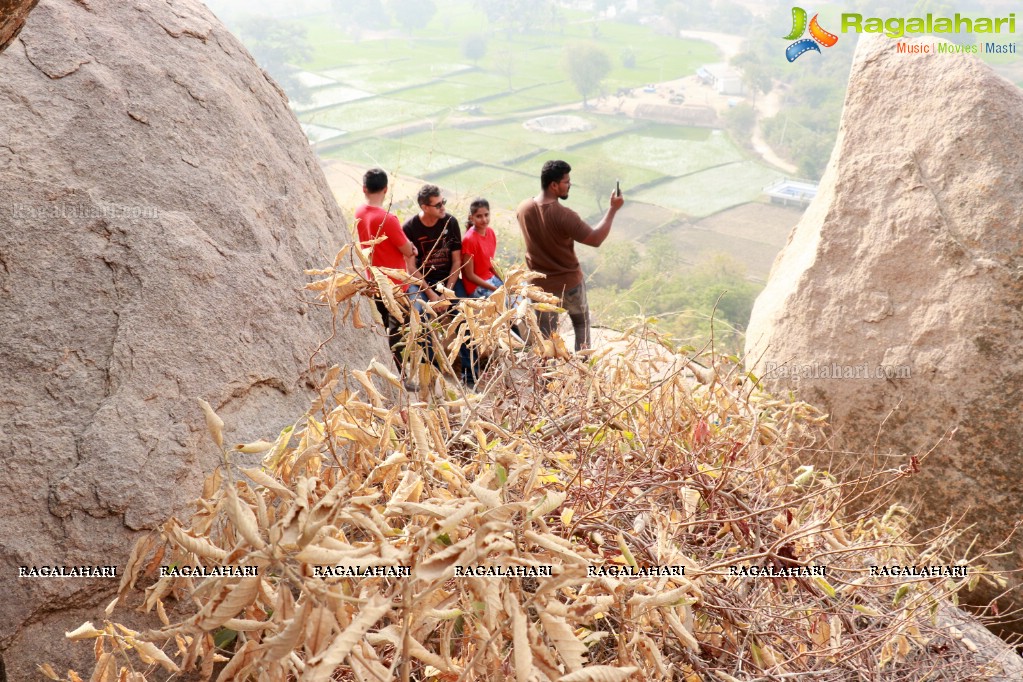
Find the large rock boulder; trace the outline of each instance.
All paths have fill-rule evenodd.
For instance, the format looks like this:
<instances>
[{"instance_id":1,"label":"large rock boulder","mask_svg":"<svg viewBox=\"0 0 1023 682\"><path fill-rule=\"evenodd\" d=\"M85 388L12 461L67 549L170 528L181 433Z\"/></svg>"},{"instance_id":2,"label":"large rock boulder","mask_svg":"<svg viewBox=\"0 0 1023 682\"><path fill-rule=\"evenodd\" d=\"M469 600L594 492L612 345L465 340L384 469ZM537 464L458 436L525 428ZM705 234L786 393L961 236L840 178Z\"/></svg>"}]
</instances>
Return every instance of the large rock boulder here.
<instances>
[{"instance_id":1,"label":"large rock boulder","mask_svg":"<svg viewBox=\"0 0 1023 682\"><path fill-rule=\"evenodd\" d=\"M18 35L24 24L30 11L34 8L39 0L0 0L0 52L4 51Z\"/></svg>"},{"instance_id":2,"label":"large rock boulder","mask_svg":"<svg viewBox=\"0 0 1023 682\"><path fill-rule=\"evenodd\" d=\"M271 435L303 414L309 404L308 387L325 364L341 363L363 368L373 358L390 356L379 333L340 326L335 339L311 362L316 346L331 335L329 315L302 302L303 269L328 263L350 234L284 95L209 11L197 1L42 0L17 40L0 58L0 331L0 439L4 444L0 514L0 647L8 681L35 679L34 664L45 657L59 669L69 661L47 634L75 628L95 604L107 602L118 581L17 578L19 566L123 565L136 532L156 525L199 495L201 478L220 462L195 400L206 398L223 416L232 443Z\"/></svg>"},{"instance_id":3,"label":"large rock boulder","mask_svg":"<svg viewBox=\"0 0 1023 682\"><path fill-rule=\"evenodd\" d=\"M963 548L979 533L974 551L997 548L1023 516L1023 311L1023 154L1023 93L975 57L958 54L897 54L897 40L861 41L851 73L839 136L816 199L792 233L751 313L746 349L748 360L772 390L790 389L829 412L836 432L836 466L912 467L911 456L921 457L921 471L908 479L900 497L916 503L918 529L940 525L950 517L975 526L962 536ZM1009 553L993 562L998 569L1020 570L1023 544L1018 533L1001 550ZM1007 576L1016 588L1009 600L1020 606L1020 573ZM970 598L985 603L996 591L982 589Z\"/></svg>"}]
</instances>

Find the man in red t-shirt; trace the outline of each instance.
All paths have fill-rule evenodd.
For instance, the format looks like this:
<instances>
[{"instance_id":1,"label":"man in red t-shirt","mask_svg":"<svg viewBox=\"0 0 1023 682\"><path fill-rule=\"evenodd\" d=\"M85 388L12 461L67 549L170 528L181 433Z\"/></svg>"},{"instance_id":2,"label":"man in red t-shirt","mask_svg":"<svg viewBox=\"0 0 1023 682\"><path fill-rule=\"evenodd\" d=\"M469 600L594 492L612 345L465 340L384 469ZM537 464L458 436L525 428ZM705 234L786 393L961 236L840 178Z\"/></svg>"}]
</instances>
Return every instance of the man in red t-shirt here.
<instances>
[{"instance_id":1,"label":"man in red t-shirt","mask_svg":"<svg viewBox=\"0 0 1023 682\"><path fill-rule=\"evenodd\" d=\"M614 217L624 202L619 192L612 190L609 207L600 222L593 229L574 211L560 204L558 200L567 200L571 185L569 164L560 160L550 160L543 165L541 173L541 193L522 202L518 208L516 216L525 241L527 267L546 276L536 280L537 285L560 298L571 319L575 334L575 347L577 351L590 346L589 310L587 306L583 274L574 250L575 242L598 248L610 233ZM539 327L544 334L549 336L557 327L558 317L556 313L540 312L538 316Z\"/></svg>"},{"instance_id":2,"label":"man in red t-shirt","mask_svg":"<svg viewBox=\"0 0 1023 682\"><path fill-rule=\"evenodd\" d=\"M367 202L355 210L356 225L360 242L365 249L366 243L382 236L387 238L372 246L371 265L414 272L416 251L404 233L396 216L388 212L384 207L388 186L388 177L382 169L374 168L365 172L363 190ZM395 364L400 372L402 365L398 345L401 341L400 322L390 313L379 296L375 302L387 332L389 344Z\"/></svg>"}]
</instances>

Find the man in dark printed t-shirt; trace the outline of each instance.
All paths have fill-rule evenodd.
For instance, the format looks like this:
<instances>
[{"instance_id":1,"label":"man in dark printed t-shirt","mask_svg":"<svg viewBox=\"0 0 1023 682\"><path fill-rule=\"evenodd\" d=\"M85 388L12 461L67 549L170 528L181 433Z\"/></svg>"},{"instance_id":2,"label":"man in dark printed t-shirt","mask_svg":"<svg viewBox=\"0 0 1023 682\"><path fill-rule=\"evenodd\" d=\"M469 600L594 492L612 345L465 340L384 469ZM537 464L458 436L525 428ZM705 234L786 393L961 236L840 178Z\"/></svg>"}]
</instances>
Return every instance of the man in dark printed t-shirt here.
<instances>
[{"instance_id":1,"label":"man in dark printed t-shirt","mask_svg":"<svg viewBox=\"0 0 1023 682\"><path fill-rule=\"evenodd\" d=\"M427 183L420 190L417 196L420 212L405 222L402 228L405 234L416 248L416 277L420 277L427 283L422 292L430 302L443 300L435 288L439 284L453 290L461 267L461 233L458 221L446 212L446 202L437 186ZM410 286L410 297L415 293Z\"/></svg>"}]
</instances>

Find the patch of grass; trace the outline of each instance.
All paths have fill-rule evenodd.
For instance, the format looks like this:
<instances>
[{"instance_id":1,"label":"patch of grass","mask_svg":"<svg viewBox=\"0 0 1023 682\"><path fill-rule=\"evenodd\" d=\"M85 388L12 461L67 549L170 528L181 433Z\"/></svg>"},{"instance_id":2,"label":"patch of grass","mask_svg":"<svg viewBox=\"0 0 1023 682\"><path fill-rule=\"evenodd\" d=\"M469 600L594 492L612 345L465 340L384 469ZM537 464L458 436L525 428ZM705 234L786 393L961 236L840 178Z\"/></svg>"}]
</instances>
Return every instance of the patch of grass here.
<instances>
[{"instance_id":1,"label":"patch of grass","mask_svg":"<svg viewBox=\"0 0 1023 682\"><path fill-rule=\"evenodd\" d=\"M354 40L344 34L329 15L321 15L301 21L307 30L307 39L313 51L313 57L301 67L311 71L318 71L355 63L385 63L401 58L416 59L421 64L458 63L462 61L460 42L447 37L443 39L421 38L394 38Z\"/></svg>"},{"instance_id":2,"label":"patch of grass","mask_svg":"<svg viewBox=\"0 0 1023 682\"><path fill-rule=\"evenodd\" d=\"M743 265L750 276L762 282L766 281L772 261L779 251L776 246L749 239L725 235L711 231L687 227L671 231L673 242L680 253L685 255L685 260L691 265L708 259L714 255L724 253Z\"/></svg>"},{"instance_id":3,"label":"patch of grass","mask_svg":"<svg viewBox=\"0 0 1023 682\"><path fill-rule=\"evenodd\" d=\"M338 158L364 165L381 167L392 173L399 173L410 176L423 177L467 163L468 159L446 153L442 150L430 150L410 144L403 140L380 138L369 138L326 153L327 158Z\"/></svg>"},{"instance_id":4,"label":"patch of grass","mask_svg":"<svg viewBox=\"0 0 1023 682\"><path fill-rule=\"evenodd\" d=\"M395 93L391 96L412 102L440 107L454 108L458 106L486 96L499 93L501 89L497 86L485 91L481 86L456 81L440 80Z\"/></svg>"},{"instance_id":5,"label":"patch of grass","mask_svg":"<svg viewBox=\"0 0 1023 682\"><path fill-rule=\"evenodd\" d=\"M375 97L321 110L301 117L302 121L336 128L353 132L365 131L430 117L438 111L436 107L388 98Z\"/></svg>"},{"instance_id":6,"label":"patch of grass","mask_svg":"<svg viewBox=\"0 0 1023 682\"><path fill-rule=\"evenodd\" d=\"M457 83L480 89L480 93L473 101L499 93L504 93L507 89L507 80L503 75L477 69L470 69L447 75L443 78L447 82Z\"/></svg>"},{"instance_id":7,"label":"patch of grass","mask_svg":"<svg viewBox=\"0 0 1023 682\"><path fill-rule=\"evenodd\" d=\"M531 145L542 149L561 150L600 137L626 130L637 125L632 119L624 118L582 114L578 112L568 112L574 116L579 116L595 124L593 129L581 132L557 134L529 131L522 124L531 117L526 116L520 117L517 120L485 127L486 133L494 137L525 140Z\"/></svg>"},{"instance_id":8,"label":"patch of grass","mask_svg":"<svg viewBox=\"0 0 1023 682\"><path fill-rule=\"evenodd\" d=\"M727 135L720 131L711 131L704 140L693 140L692 136L684 133L672 138L664 125L648 128L634 134L623 135L594 145L605 155L612 158L626 158L636 165L669 176L682 176L724 163L743 160L743 156ZM677 127L676 131L685 131L685 128Z\"/></svg>"},{"instance_id":9,"label":"patch of grass","mask_svg":"<svg viewBox=\"0 0 1023 682\"><path fill-rule=\"evenodd\" d=\"M585 217L595 215L606 210L610 193L614 186L616 180L620 180L623 192L629 192L635 187L664 177L659 172L621 162L627 157L614 157L603 154L597 147L585 147L562 153L544 153L536 157L515 164L513 168L538 178L543 162L552 158L560 158L568 162L573 168L572 174L571 207Z\"/></svg>"},{"instance_id":10,"label":"patch of grass","mask_svg":"<svg viewBox=\"0 0 1023 682\"><path fill-rule=\"evenodd\" d=\"M509 93L481 103L484 115L499 116L519 114L549 107L555 104L549 100L534 96L531 89L520 93Z\"/></svg>"},{"instance_id":11,"label":"patch of grass","mask_svg":"<svg viewBox=\"0 0 1023 682\"><path fill-rule=\"evenodd\" d=\"M420 86L426 83L432 83L438 79L460 74L469 71L471 67L464 64L417 60L410 56L397 59L393 58L382 63L376 62L355 62L321 71L323 75L351 86L370 91L376 94L384 94L398 90Z\"/></svg>"},{"instance_id":12,"label":"patch of grass","mask_svg":"<svg viewBox=\"0 0 1023 682\"><path fill-rule=\"evenodd\" d=\"M635 87L648 82L675 79L694 72L700 64L718 59L716 48L703 41L682 40L655 34L646 27L607 21L589 22L590 13L565 11L565 24L527 35L509 35L496 29L472 3L458 3L454 11L439 12L425 29L410 36L355 40L344 34L336 17L328 14L303 20L314 57L302 67L312 71L330 70L332 75L353 86L371 90L379 94L467 68L461 49L462 38L475 33L488 33L488 50L478 66L508 87L509 78L514 89L533 83L562 81L535 98L545 102L562 103L580 99L573 86L565 78L562 66L564 52L578 42L590 41L616 46L608 49L614 67L604 84L610 93L620 87ZM627 68L621 64L620 51L627 48L635 54L635 67ZM347 78L335 73L338 68L346 69L354 66L368 67L364 73L354 72ZM520 111L528 108L510 103L508 111Z\"/></svg>"},{"instance_id":13,"label":"patch of grass","mask_svg":"<svg viewBox=\"0 0 1023 682\"><path fill-rule=\"evenodd\" d=\"M676 209L690 216L703 217L727 208L752 201L760 196L762 187L778 177L777 171L751 161L740 161L683 177L640 192L636 195L637 199Z\"/></svg>"},{"instance_id":14,"label":"patch of grass","mask_svg":"<svg viewBox=\"0 0 1023 682\"><path fill-rule=\"evenodd\" d=\"M659 231L663 226L671 222L676 218L677 214L669 209L636 200L626 192L625 197L626 203L615 219L609 241L623 240L637 242L644 242L649 235Z\"/></svg>"},{"instance_id":15,"label":"patch of grass","mask_svg":"<svg viewBox=\"0 0 1023 682\"><path fill-rule=\"evenodd\" d=\"M457 172L436 175L431 179L451 192L453 201L456 205L463 204L466 208L471 200L477 196L487 198L496 214L497 207L503 207L505 211L513 211L521 201L536 194L539 190L538 172L535 176L509 169L480 164ZM461 222L463 217L460 213L456 215Z\"/></svg>"},{"instance_id":16,"label":"patch of grass","mask_svg":"<svg viewBox=\"0 0 1023 682\"><path fill-rule=\"evenodd\" d=\"M366 91L341 85L313 90L307 103L293 103L293 107L298 111L309 110L328 107L332 105L337 105L368 98L372 95Z\"/></svg>"},{"instance_id":17,"label":"patch of grass","mask_svg":"<svg viewBox=\"0 0 1023 682\"><path fill-rule=\"evenodd\" d=\"M489 128L467 130L448 128L442 128L430 132L422 133L406 137L406 142L425 149L456 151L459 155L479 162L499 165L504 161L518 157L528 153L538 153L543 149L532 143L529 138L528 131L522 130L523 134L514 139L509 135L491 135Z\"/></svg>"}]
</instances>

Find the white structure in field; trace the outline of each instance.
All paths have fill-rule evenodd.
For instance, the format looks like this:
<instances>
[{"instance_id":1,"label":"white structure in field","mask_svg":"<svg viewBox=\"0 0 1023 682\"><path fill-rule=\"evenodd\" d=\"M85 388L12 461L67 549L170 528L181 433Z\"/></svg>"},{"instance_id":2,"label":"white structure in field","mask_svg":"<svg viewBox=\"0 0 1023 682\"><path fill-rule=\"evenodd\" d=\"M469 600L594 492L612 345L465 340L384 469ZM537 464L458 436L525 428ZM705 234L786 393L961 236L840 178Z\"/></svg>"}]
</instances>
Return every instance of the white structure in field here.
<instances>
[{"instance_id":1,"label":"white structure in field","mask_svg":"<svg viewBox=\"0 0 1023 682\"><path fill-rule=\"evenodd\" d=\"M772 203L779 203L787 206L791 204L805 207L809 205L816 195L818 190L818 184L809 181L784 178L764 188L764 193L768 195Z\"/></svg>"},{"instance_id":2,"label":"white structure in field","mask_svg":"<svg viewBox=\"0 0 1023 682\"><path fill-rule=\"evenodd\" d=\"M747 94L740 71L725 63L713 63L701 66L697 71L698 76L704 84L712 86L720 95L741 96Z\"/></svg>"}]
</instances>

